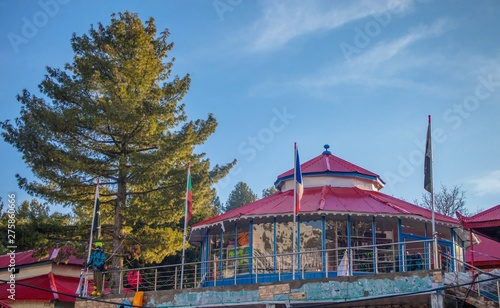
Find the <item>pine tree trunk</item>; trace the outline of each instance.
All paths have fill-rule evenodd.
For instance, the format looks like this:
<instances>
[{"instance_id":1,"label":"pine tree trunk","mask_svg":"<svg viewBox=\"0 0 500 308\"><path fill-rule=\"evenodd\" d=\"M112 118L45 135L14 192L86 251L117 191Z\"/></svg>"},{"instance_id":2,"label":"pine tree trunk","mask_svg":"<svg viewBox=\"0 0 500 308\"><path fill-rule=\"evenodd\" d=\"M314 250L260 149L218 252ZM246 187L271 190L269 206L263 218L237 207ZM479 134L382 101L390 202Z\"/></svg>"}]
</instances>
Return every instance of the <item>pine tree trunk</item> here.
<instances>
[{"instance_id":1,"label":"pine tree trunk","mask_svg":"<svg viewBox=\"0 0 500 308\"><path fill-rule=\"evenodd\" d=\"M118 185L118 189L117 198L115 205L115 211L113 237L113 249L112 266L114 270L123 270L123 254L120 247L123 236L123 225L122 227L123 217L121 211L126 205L126 183L123 181L119 181ZM119 290L121 276L119 272L113 272L111 279L111 286L113 294L117 294Z\"/></svg>"}]
</instances>

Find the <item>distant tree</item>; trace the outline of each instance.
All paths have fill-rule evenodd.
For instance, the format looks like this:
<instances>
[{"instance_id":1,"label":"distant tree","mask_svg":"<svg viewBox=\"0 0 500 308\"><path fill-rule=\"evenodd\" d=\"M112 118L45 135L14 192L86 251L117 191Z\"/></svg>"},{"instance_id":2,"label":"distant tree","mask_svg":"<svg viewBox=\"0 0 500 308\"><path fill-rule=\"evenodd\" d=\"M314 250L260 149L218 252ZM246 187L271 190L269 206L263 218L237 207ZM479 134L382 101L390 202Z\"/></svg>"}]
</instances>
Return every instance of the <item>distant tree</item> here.
<instances>
[{"instance_id":1,"label":"distant tree","mask_svg":"<svg viewBox=\"0 0 500 308\"><path fill-rule=\"evenodd\" d=\"M112 15L111 22L107 27L100 23L91 27L88 35L73 35L71 42L74 54L73 62L65 65L63 69L47 68L47 74L39 86L41 95L33 95L25 89L16 99L22 104L20 118L0 122L3 139L20 151L25 162L38 179L33 182L17 174L18 185L32 195L43 198L52 204L61 204L72 207L78 219L91 220L96 179L101 179L101 209L103 220L115 225L108 239L111 244L105 248L113 253L112 268L122 268L124 251L140 242L142 258L149 262L158 262L182 249L182 236L187 163L192 162L193 224L215 211L207 210L214 195L212 186L227 174L236 162L211 167L205 153L194 153L195 147L202 144L215 132L217 121L211 113L206 119L188 120L182 101L190 86L190 76L171 76L174 60L166 55L173 49L173 43L168 42L169 30L158 33L153 17L143 24L135 13L126 12ZM119 277L114 277L115 288Z\"/></svg>"},{"instance_id":2,"label":"distant tree","mask_svg":"<svg viewBox=\"0 0 500 308\"><path fill-rule=\"evenodd\" d=\"M14 214L15 218L15 243L18 251L22 251L40 249L40 253L45 253L48 249L60 246L68 246L74 248L80 244L75 240L83 234L74 226L72 226L72 219L70 214L64 214L57 212L50 214L48 205L41 203L35 199L22 202L16 209ZM0 215L0 229L2 234L8 234L9 212L5 211ZM0 253L3 254L7 251L4 241L0 245Z\"/></svg>"},{"instance_id":3,"label":"distant tree","mask_svg":"<svg viewBox=\"0 0 500 308\"><path fill-rule=\"evenodd\" d=\"M262 198L264 198L274 194L278 192L278 190L274 187L276 186L272 186L268 188L262 190Z\"/></svg>"},{"instance_id":4,"label":"distant tree","mask_svg":"<svg viewBox=\"0 0 500 308\"><path fill-rule=\"evenodd\" d=\"M465 191L461 190L461 186L455 186L451 189L449 189L445 186L441 184L441 191L434 194L434 208L436 212L443 214L450 217L456 217L456 213L457 211L464 215L468 216L471 214L465 206L466 202L466 198ZM414 203L418 205L428 209L432 209L431 197L429 193L422 193L422 201L415 200Z\"/></svg>"},{"instance_id":5,"label":"distant tree","mask_svg":"<svg viewBox=\"0 0 500 308\"><path fill-rule=\"evenodd\" d=\"M217 214L220 214L224 212L224 207L221 201L220 200L219 196L216 195L212 200L212 204L213 208L217 210Z\"/></svg>"},{"instance_id":6,"label":"distant tree","mask_svg":"<svg viewBox=\"0 0 500 308\"><path fill-rule=\"evenodd\" d=\"M247 184L243 182L238 182L230 194L226 203L225 212L226 212L257 200L257 196L250 188Z\"/></svg>"}]
</instances>

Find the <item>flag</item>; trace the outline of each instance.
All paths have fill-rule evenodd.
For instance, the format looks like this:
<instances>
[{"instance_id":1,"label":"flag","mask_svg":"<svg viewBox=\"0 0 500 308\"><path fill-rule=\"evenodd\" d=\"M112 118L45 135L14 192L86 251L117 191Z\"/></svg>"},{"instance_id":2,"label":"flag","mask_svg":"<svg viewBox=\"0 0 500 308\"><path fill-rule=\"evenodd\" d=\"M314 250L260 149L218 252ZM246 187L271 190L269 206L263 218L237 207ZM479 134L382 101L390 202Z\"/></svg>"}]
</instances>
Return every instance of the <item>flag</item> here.
<instances>
[{"instance_id":1,"label":"flag","mask_svg":"<svg viewBox=\"0 0 500 308\"><path fill-rule=\"evenodd\" d=\"M296 197L295 214L297 214L300 210L300 206L301 200L303 193L303 185L301 169L299 155L298 150L296 144L295 145L295 191Z\"/></svg>"},{"instance_id":2,"label":"flag","mask_svg":"<svg viewBox=\"0 0 500 308\"><path fill-rule=\"evenodd\" d=\"M100 211L99 190L99 180L97 180L95 196L94 213L93 218L94 216L93 225L93 233L95 237L96 240L99 240L101 236L101 222Z\"/></svg>"},{"instance_id":3,"label":"flag","mask_svg":"<svg viewBox=\"0 0 500 308\"><path fill-rule=\"evenodd\" d=\"M190 170L190 163L188 163L187 181L186 192L186 208L185 213L187 218L186 219L186 223L191 219L192 215L192 188Z\"/></svg>"},{"instance_id":4,"label":"flag","mask_svg":"<svg viewBox=\"0 0 500 308\"><path fill-rule=\"evenodd\" d=\"M432 152L431 131L431 117L429 114L428 119L428 124L427 137L426 146L424 170L425 175L424 180L424 187L427 191L432 193L433 188L432 173Z\"/></svg>"}]
</instances>

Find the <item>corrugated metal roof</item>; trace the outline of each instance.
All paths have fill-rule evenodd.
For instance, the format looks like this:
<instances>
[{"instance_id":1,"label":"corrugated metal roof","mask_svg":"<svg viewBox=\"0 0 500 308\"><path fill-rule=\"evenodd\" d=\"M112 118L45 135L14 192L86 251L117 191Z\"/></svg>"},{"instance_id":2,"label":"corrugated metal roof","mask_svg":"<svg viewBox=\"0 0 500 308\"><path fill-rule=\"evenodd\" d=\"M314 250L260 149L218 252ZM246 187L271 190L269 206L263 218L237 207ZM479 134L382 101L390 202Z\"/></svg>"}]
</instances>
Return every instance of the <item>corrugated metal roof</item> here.
<instances>
[{"instance_id":1,"label":"corrugated metal roof","mask_svg":"<svg viewBox=\"0 0 500 308\"><path fill-rule=\"evenodd\" d=\"M399 199L374 191L363 190L355 187L339 187L321 186L323 187L305 188L301 203L300 214L308 214L317 212L336 213L360 213L376 215L379 214L388 214L396 216L415 216L416 218L431 219L433 213L429 210ZM273 195L248 204L223 214L198 223L192 226L193 229L202 228L206 226L222 222L239 218L244 218L273 216L283 214L288 215L292 215L293 211L293 189L285 192L280 192ZM458 220L435 212L435 218L437 222L455 224L459 224Z\"/></svg>"},{"instance_id":2,"label":"corrugated metal roof","mask_svg":"<svg viewBox=\"0 0 500 308\"><path fill-rule=\"evenodd\" d=\"M496 226L500 226L500 204L489 209L479 213L470 217L461 216L458 212L457 215L465 228L471 228L469 227L475 228L483 226L487 227Z\"/></svg>"},{"instance_id":3,"label":"corrugated metal roof","mask_svg":"<svg viewBox=\"0 0 500 308\"><path fill-rule=\"evenodd\" d=\"M301 165L302 176L312 175L333 174L350 174L367 176L378 180L383 183L379 175L342 159L334 155L327 151L324 152L324 153L302 164ZM279 187L280 183L285 180L293 177L294 169L292 168L278 176L275 182L275 186Z\"/></svg>"},{"instance_id":4,"label":"corrugated metal roof","mask_svg":"<svg viewBox=\"0 0 500 308\"><path fill-rule=\"evenodd\" d=\"M489 209L479 213L470 217L466 217L457 212L457 216L464 229L471 229L475 232L486 236L496 241L500 242L500 204Z\"/></svg>"},{"instance_id":5,"label":"corrugated metal roof","mask_svg":"<svg viewBox=\"0 0 500 308\"><path fill-rule=\"evenodd\" d=\"M76 252L66 247L58 248L51 249L46 257L40 258L36 258L32 256L37 250L32 250L21 252L15 253L16 267L31 264L45 262L60 262L65 264L76 265L84 265L85 260L76 257L72 255L68 258L64 258L64 260L61 260L61 256L58 254L68 254ZM10 256L11 255L8 254L0 256L0 269L7 268L10 263Z\"/></svg>"},{"instance_id":6,"label":"corrugated metal roof","mask_svg":"<svg viewBox=\"0 0 500 308\"><path fill-rule=\"evenodd\" d=\"M500 263L500 243L486 237L480 235L476 235L480 238L480 244L474 244L473 249L475 251L474 256L474 265L477 265L477 262L483 262L482 266L483 265L498 266ZM471 264L472 257L472 253L469 248L466 252L466 261Z\"/></svg>"}]
</instances>

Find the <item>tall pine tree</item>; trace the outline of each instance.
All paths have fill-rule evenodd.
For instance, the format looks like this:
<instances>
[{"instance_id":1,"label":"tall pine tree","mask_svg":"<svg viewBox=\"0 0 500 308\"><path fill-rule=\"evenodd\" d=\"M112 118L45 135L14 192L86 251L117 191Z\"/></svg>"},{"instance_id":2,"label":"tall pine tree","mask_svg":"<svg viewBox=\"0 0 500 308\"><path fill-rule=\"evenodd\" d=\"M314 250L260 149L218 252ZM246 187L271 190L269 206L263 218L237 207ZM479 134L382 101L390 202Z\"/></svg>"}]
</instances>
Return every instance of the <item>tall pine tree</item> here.
<instances>
[{"instance_id":1,"label":"tall pine tree","mask_svg":"<svg viewBox=\"0 0 500 308\"><path fill-rule=\"evenodd\" d=\"M17 174L19 186L31 194L51 202L73 207L74 213L88 216L92 211L96 178L100 178L101 221L115 225L106 250L113 253L112 265L116 268L123 267L123 248L140 243L143 259L155 263L181 249L185 191L185 178L187 163L191 162L193 190L194 221L202 219L214 212L205 210L215 195L212 185L227 174L236 161L212 168L204 153L198 154L193 153L195 146L202 144L215 132L217 122L211 113L205 120L188 121L182 101L190 86L190 76L171 76L174 59L168 59L167 53L173 49L173 43L167 41L169 34L168 30L158 33L152 17L144 25L135 13L112 14L111 23L106 26L100 23L91 27L89 33L81 36L73 35L71 42L74 53L73 63L65 65L64 69L47 68L47 74L39 87L41 95L33 95L25 89L17 98L22 105L20 117L12 121L1 122L3 139L21 152L26 163L39 180L31 181ZM91 217L81 217L89 222Z\"/></svg>"}]
</instances>

